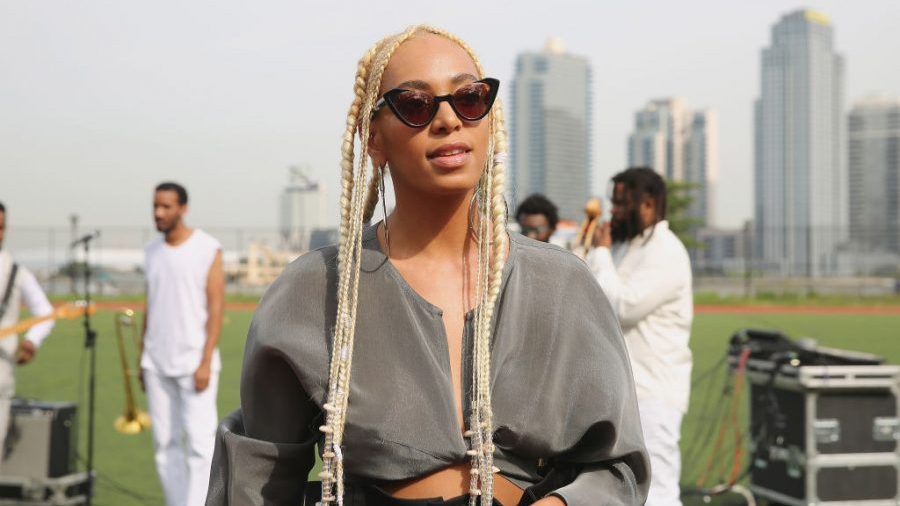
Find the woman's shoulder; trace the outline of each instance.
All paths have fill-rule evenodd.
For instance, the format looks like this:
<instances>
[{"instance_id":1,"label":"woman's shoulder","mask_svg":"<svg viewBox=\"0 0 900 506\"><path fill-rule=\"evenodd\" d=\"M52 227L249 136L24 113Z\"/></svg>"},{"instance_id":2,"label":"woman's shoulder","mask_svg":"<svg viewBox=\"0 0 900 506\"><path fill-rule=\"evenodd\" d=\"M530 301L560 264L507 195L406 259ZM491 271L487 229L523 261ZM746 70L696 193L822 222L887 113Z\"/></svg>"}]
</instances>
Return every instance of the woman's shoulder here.
<instances>
[{"instance_id":1,"label":"woman's shoulder","mask_svg":"<svg viewBox=\"0 0 900 506\"><path fill-rule=\"evenodd\" d=\"M278 277L267 289L261 299L254 316L253 327L283 327L285 322L320 325L327 314L322 308L329 307L336 289L337 279L337 246L327 246L304 254L289 263Z\"/></svg>"},{"instance_id":2,"label":"woman's shoulder","mask_svg":"<svg viewBox=\"0 0 900 506\"><path fill-rule=\"evenodd\" d=\"M305 253L290 262L276 281L276 283L280 282L299 281L311 281L325 276L331 271L335 271L337 263L338 251L337 245L328 245Z\"/></svg>"},{"instance_id":3,"label":"woman's shoulder","mask_svg":"<svg viewBox=\"0 0 900 506\"><path fill-rule=\"evenodd\" d=\"M534 240L517 233L510 233L510 240L512 247L516 248L516 263L524 266L532 272L540 274L547 274L555 276L588 276L593 279L589 269L583 260L570 251L555 245Z\"/></svg>"}]
</instances>

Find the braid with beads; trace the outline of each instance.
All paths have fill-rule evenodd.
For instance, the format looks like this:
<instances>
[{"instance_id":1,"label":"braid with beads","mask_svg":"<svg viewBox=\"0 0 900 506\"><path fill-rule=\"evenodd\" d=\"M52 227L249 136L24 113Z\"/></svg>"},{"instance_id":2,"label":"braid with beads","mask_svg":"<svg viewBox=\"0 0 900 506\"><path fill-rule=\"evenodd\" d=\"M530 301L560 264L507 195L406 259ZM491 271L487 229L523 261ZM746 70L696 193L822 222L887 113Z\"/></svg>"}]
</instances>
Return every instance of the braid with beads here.
<instances>
[{"instance_id":1,"label":"braid with beads","mask_svg":"<svg viewBox=\"0 0 900 506\"><path fill-rule=\"evenodd\" d=\"M475 53L464 41L446 31L427 26L413 26L401 33L387 37L374 45L358 62L353 101L348 113L342 142L341 213L338 261L338 304L331 352L325 422L320 428L324 435L322 481L322 505L343 504L344 486L344 471L342 447L350 387L357 310L363 224L370 220L378 201L379 170L385 167L374 167L370 178L368 171L368 141L373 107L378 98L383 73L397 47L416 34L429 33L442 36L457 43L471 56L481 78L485 75ZM476 283L477 301L473 347L472 412L466 437L470 440L471 473L470 504L474 505L481 495L484 504L490 504L493 496L493 428L490 386L490 345L494 308L499 294L506 252L506 206L504 198L506 137L501 103L497 98L490 114L490 141L486 165L477 189L477 220L475 224L478 252ZM358 132L360 141L359 160L355 157L355 137Z\"/></svg>"}]
</instances>

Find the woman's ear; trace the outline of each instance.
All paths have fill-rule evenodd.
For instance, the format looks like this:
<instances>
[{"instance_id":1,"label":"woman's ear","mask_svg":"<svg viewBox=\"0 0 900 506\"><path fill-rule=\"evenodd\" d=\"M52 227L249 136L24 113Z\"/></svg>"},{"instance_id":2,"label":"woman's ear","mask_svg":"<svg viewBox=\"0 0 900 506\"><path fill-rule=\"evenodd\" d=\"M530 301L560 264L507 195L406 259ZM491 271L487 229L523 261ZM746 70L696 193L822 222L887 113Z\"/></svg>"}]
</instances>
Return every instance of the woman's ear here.
<instances>
[{"instance_id":1,"label":"woman's ear","mask_svg":"<svg viewBox=\"0 0 900 506\"><path fill-rule=\"evenodd\" d=\"M375 167L381 167L385 165L387 161L384 149L382 137L379 130L374 123L370 125L367 151Z\"/></svg>"}]
</instances>

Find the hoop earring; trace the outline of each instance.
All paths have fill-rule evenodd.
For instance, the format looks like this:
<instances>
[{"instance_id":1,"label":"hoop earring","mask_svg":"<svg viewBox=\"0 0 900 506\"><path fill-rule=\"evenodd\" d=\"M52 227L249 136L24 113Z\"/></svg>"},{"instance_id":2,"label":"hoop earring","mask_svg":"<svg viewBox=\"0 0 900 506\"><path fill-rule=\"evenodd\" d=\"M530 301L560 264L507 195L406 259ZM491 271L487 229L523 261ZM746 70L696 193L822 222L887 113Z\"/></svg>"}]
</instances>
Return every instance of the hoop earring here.
<instances>
[{"instance_id":1,"label":"hoop earring","mask_svg":"<svg viewBox=\"0 0 900 506\"><path fill-rule=\"evenodd\" d=\"M379 168L380 183L379 188L381 204L382 204L384 230L386 249L386 256L390 259L390 243L388 223L388 217L386 209L385 186L384 173L387 165L386 163Z\"/></svg>"},{"instance_id":2,"label":"hoop earring","mask_svg":"<svg viewBox=\"0 0 900 506\"><path fill-rule=\"evenodd\" d=\"M470 232L477 236L475 229L473 207L474 205L476 212L480 212L481 196L482 192L480 182L472 196L468 208L468 224Z\"/></svg>"}]
</instances>

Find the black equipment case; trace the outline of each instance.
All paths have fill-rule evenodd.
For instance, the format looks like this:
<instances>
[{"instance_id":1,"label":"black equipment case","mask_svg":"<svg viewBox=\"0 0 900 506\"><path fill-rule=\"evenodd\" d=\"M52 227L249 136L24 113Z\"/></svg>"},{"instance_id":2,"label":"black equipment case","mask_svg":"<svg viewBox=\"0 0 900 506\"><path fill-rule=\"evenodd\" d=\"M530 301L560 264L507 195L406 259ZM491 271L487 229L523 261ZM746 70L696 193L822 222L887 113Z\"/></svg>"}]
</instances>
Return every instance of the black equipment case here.
<instances>
[{"instance_id":1,"label":"black equipment case","mask_svg":"<svg viewBox=\"0 0 900 506\"><path fill-rule=\"evenodd\" d=\"M900 407L897 400L900 393L900 366L883 365L883 359L874 355L818 347L811 343L797 344L778 332L743 330L734 335L730 352L732 366L736 365L743 349L749 352L746 369L750 391L750 489L756 495L777 503L800 506L823 505L900 505L898 486L900 482Z\"/></svg>"}]
</instances>

